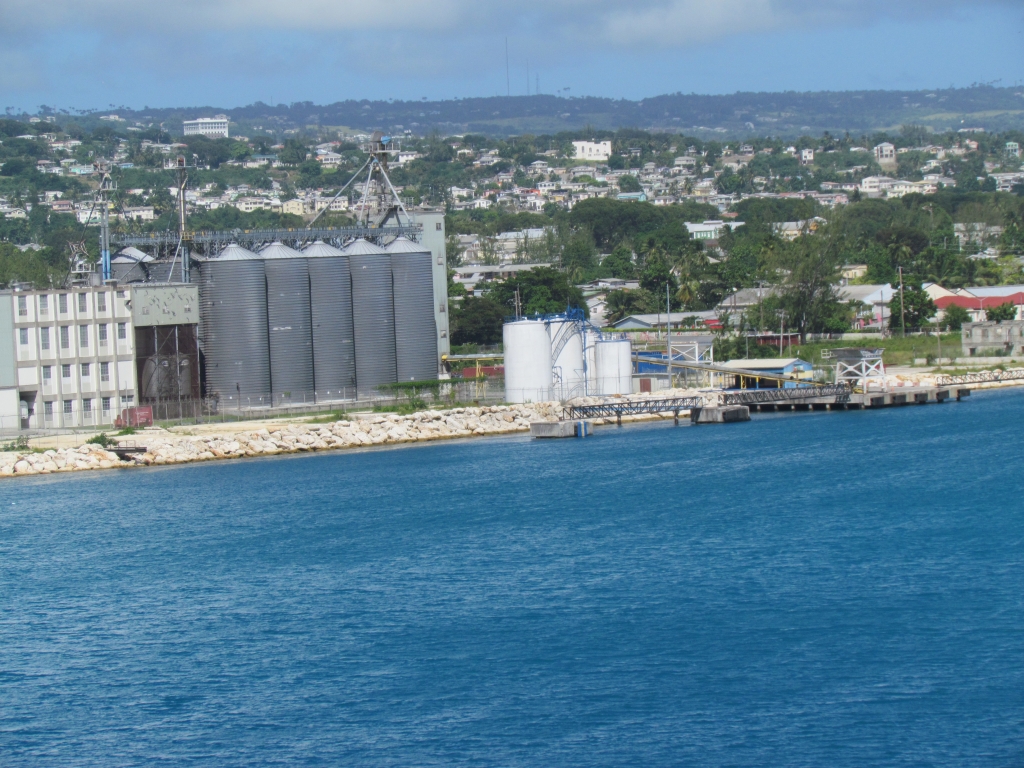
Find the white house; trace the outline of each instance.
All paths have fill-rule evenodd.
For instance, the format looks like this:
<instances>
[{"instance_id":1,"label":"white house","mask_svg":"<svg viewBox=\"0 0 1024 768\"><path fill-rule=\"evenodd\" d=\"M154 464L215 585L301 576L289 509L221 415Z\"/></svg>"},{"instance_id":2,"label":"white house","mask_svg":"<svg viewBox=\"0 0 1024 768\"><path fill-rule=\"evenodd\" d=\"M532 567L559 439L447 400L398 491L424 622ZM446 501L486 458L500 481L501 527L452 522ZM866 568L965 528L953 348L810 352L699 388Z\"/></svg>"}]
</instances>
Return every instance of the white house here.
<instances>
[{"instance_id":1,"label":"white house","mask_svg":"<svg viewBox=\"0 0 1024 768\"><path fill-rule=\"evenodd\" d=\"M612 141L595 142L583 141L574 141L573 144L575 151L575 158L590 161L606 162L610 157L612 153Z\"/></svg>"}]
</instances>

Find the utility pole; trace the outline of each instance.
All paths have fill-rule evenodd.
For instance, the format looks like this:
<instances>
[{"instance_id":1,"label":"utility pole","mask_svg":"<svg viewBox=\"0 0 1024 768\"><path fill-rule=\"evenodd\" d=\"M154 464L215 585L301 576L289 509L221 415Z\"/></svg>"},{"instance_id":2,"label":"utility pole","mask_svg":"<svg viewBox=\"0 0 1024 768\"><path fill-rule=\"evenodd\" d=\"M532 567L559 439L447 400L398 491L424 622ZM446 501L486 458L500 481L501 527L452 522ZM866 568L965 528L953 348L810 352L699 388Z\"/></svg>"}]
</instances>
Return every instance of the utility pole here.
<instances>
[{"instance_id":1,"label":"utility pole","mask_svg":"<svg viewBox=\"0 0 1024 768\"><path fill-rule=\"evenodd\" d=\"M667 322L666 326L667 330L666 336L667 348L667 367L669 388L672 388L673 373L671 339L671 317L670 294L670 282L666 281L666 302Z\"/></svg>"},{"instance_id":2,"label":"utility pole","mask_svg":"<svg viewBox=\"0 0 1024 768\"><path fill-rule=\"evenodd\" d=\"M901 333L904 338L906 332L905 319L904 288L902 271L902 267L898 267L900 284L899 288L900 292L901 316Z\"/></svg>"},{"instance_id":3,"label":"utility pole","mask_svg":"<svg viewBox=\"0 0 1024 768\"><path fill-rule=\"evenodd\" d=\"M783 343L784 329L785 313L784 309L781 313L780 326L779 350L780 358L783 353Z\"/></svg>"}]
</instances>

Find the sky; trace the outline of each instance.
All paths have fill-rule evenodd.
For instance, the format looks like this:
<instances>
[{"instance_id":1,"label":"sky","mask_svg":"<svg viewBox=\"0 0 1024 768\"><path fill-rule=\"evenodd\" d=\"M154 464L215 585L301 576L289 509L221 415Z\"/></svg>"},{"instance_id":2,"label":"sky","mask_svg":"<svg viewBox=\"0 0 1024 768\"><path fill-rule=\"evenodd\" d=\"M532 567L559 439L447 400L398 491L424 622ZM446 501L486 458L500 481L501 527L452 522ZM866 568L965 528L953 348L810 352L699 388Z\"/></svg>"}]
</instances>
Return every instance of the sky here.
<instances>
[{"instance_id":1,"label":"sky","mask_svg":"<svg viewBox=\"0 0 1024 768\"><path fill-rule=\"evenodd\" d=\"M0 107L35 112L40 105L68 109L210 106L229 108L253 103L332 102L350 99L443 99L533 93L637 99L673 92L716 94L740 91L926 89L982 83L1024 84L1024 0L519 0L518 4L483 0L393 0L389 3L337 0L99 0L0 0Z\"/></svg>"}]
</instances>

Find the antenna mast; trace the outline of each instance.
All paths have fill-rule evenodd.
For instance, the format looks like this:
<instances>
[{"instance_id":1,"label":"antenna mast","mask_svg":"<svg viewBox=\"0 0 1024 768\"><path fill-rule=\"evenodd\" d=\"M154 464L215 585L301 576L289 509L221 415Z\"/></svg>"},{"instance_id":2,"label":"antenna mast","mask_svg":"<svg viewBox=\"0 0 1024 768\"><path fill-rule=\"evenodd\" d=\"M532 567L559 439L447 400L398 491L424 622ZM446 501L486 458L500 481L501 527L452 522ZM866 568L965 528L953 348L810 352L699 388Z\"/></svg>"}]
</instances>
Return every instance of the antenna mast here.
<instances>
[{"instance_id":1,"label":"antenna mast","mask_svg":"<svg viewBox=\"0 0 1024 768\"><path fill-rule=\"evenodd\" d=\"M93 163L93 167L100 174L100 184L98 192L98 201L101 207L100 216L100 233L99 240L101 263L101 271L102 281L111 280L110 227L109 219L110 195L116 187L110 175L110 165L106 160L100 159Z\"/></svg>"}]
</instances>

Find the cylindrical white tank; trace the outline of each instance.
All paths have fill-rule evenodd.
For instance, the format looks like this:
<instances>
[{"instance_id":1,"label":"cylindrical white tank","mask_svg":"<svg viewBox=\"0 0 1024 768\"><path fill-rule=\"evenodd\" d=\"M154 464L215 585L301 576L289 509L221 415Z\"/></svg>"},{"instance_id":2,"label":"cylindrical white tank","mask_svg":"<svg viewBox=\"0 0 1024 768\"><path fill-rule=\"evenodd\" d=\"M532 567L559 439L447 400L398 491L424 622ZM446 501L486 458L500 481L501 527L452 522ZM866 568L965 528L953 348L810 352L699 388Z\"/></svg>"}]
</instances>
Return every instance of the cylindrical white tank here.
<instances>
[{"instance_id":1,"label":"cylindrical white tank","mask_svg":"<svg viewBox=\"0 0 1024 768\"><path fill-rule=\"evenodd\" d=\"M519 320L504 325L503 332L505 376L505 400L511 403L544 402L552 399L552 373L551 344L546 322L538 320Z\"/></svg>"},{"instance_id":2,"label":"cylindrical white tank","mask_svg":"<svg viewBox=\"0 0 1024 768\"><path fill-rule=\"evenodd\" d=\"M598 382L598 394L605 395L628 395L632 393L632 373L631 344L628 339L599 340L596 345L597 374Z\"/></svg>"},{"instance_id":3,"label":"cylindrical white tank","mask_svg":"<svg viewBox=\"0 0 1024 768\"><path fill-rule=\"evenodd\" d=\"M590 332L584 334L584 356L586 364L586 395L593 395L599 394L598 379L598 373L596 357L596 344L600 339L600 335L594 332Z\"/></svg>"},{"instance_id":4,"label":"cylindrical white tank","mask_svg":"<svg viewBox=\"0 0 1024 768\"><path fill-rule=\"evenodd\" d=\"M578 325L566 320L551 320L549 326L551 343L554 392L556 399L563 400L585 394L584 381L583 341Z\"/></svg>"}]
</instances>

